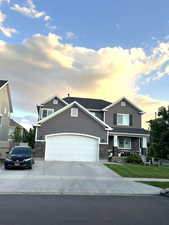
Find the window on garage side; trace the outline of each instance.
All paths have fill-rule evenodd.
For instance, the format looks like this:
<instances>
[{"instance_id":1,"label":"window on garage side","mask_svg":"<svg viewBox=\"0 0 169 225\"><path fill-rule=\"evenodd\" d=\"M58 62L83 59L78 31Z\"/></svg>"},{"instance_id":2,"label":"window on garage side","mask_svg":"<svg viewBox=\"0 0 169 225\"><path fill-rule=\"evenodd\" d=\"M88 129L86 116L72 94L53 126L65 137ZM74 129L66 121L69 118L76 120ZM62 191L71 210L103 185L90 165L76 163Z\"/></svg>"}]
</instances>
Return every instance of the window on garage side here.
<instances>
[{"instance_id":1,"label":"window on garage side","mask_svg":"<svg viewBox=\"0 0 169 225\"><path fill-rule=\"evenodd\" d=\"M72 109L71 107L71 117L78 117L78 108L73 107Z\"/></svg>"},{"instance_id":2,"label":"window on garage side","mask_svg":"<svg viewBox=\"0 0 169 225\"><path fill-rule=\"evenodd\" d=\"M42 112L41 117L44 118L52 114L53 112L54 114L54 109L46 109L48 108L44 109L46 108L42 109Z\"/></svg>"}]
</instances>

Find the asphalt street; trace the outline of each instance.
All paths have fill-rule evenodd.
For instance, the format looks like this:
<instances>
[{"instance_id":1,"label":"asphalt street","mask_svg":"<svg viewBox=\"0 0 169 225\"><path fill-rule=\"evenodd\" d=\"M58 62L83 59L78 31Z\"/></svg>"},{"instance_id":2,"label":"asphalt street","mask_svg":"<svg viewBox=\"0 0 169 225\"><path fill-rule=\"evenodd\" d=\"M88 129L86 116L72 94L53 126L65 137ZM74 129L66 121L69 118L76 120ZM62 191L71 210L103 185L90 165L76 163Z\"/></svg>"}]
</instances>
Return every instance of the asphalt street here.
<instances>
[{"instance_id":1,"label":"asphalt street","mask_svg":"<svg viewBox=\"0 0 169 225\"><path fill-rule=\"evenodd\" d=\"M169 225L169 198L160 196L115 196L111 197L91 196L62 196L44 195L40 196L30 195L0 195L0 225L69 225L108 225L157 225Z\"/></svg>"}]
</instances>

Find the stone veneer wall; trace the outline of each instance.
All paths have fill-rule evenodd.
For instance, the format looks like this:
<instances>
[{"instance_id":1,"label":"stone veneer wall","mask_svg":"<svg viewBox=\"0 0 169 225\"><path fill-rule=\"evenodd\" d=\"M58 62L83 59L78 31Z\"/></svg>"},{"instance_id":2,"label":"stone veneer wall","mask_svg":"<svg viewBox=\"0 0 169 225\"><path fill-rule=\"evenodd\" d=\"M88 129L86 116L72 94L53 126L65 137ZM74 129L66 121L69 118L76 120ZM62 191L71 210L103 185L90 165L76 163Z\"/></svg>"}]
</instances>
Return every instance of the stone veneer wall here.
<instances>
[{"instance_id":1,"label":"stone veneer wall","mask_svg":"<svg viewBox=\"0 0 169 225\"><path fill-rule=\"evenodd\" d=\"M44 158L45 156L45 142L35 142L35 145L33 151L33 156L35 157Z\"/></svg>"},{"instance_id":2,"label":"stone veneer wall","mask_svg":"<svg viewBox=\"0 0 169 225\"><path fill-rule=\"evenodd\" d=\"M109 145L107 145L101 144L100 146L99 159L108 159L108 153Z\"/></svg>"}]
</instances>

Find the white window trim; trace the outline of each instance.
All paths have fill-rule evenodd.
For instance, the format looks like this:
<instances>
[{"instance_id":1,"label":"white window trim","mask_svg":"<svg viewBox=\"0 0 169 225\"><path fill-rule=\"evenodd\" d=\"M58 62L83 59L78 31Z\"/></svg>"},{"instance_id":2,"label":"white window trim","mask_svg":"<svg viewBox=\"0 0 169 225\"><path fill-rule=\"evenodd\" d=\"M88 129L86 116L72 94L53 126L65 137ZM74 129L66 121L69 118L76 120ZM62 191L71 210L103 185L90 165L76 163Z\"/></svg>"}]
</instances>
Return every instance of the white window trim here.
<instances>
[{"instance_id":1,"label":"white window trim","mask_svg":"<svg viewBox=\"0 0 169 225\"><path fill-rule=\"evenodd\" d=\"M128 138L124 137L124 141L125 139L129 139L130 141L130 147L125 148L127 147L120 147L119 144L119 138L118 141L118 148L121 149L126 149L131 150L131 142L131 138L126 137Z\"/></svg>"},{"instance_id":2,"label":"white window trim","mask_svg":"<svg viewBox=\"0 0 169 225\"><path fill-rule=\"evenodd\" d=\"M78 117L78 108L76 107L72 107L71 110L71 117Z\"/></svg>"},{"instance_id":3,"label":"white window trim","mask_svg":"<svg viewBox=\"0 0 169 225\"><path fill-rule=\"evenodd\" d=\"M50 108L41 108L41 112L40 116L42 119L48 117L50 115L51 115L50 113L48 116L48 111L51 110L53 111L52 113L54 113L54 111L54 109ZM43 110L47 110L47 116L45 117L43 117Z\"/></svg>"},{"instance_id":4,"label":"white window trim","mask_svg":"<svg viewBox=\"0 0 169 225\"><path fill-rule=\"evenodd\" d=\"M123 101L122 99L121 103L121 107L126 107L126 101Z\"/></svg>"},{"instance_id":5,"label":"white window trim","mask_svg":"<svg viewBox=\"0 0 169 225\"><path fill-rule=\"evenodd\" d=\"M130 115L128 113L124 114L126 113L117 113L117 125L119 126L130 126ZM129 121L129 123L126 125L127 124L122 124L118 123L118 116L119 116L123 115L121 116L126 115L124 116L128 115Z\"/></svg>"}]
</instances>

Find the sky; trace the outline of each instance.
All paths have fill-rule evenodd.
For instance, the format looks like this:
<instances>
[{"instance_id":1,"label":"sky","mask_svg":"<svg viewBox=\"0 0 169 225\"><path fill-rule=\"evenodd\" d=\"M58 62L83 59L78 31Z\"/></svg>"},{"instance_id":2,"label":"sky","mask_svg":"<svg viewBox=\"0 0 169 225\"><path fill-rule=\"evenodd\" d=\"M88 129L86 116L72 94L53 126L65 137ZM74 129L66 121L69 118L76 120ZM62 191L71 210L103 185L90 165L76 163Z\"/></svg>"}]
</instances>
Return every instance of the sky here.
<instances>
[{"instance_id":1,"label":"sky","mask_svg":"<svg viewBox=\"0 0 169 225\"><path fill-rule=\"evenodd\" d=\"M165 0L156 1L150 0L134 1L136 0L108 0L104 1L92 0L87 0L83 1L75 0L50 1L44 0L0 0L0 79L9 80L14 111L13 118L27 128L36 122L37 118L36 105L41 103L51 96L57 95L64 98L68 93L72 96L99 98L113 102L124 96L128 98L145 112L143 119L143 127L147 128L147 121L154 118L155 113L160 106L169 106L169 16L168 11L169 5L169 1Z\"/></svg>"}]
</instances>

